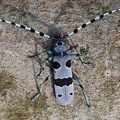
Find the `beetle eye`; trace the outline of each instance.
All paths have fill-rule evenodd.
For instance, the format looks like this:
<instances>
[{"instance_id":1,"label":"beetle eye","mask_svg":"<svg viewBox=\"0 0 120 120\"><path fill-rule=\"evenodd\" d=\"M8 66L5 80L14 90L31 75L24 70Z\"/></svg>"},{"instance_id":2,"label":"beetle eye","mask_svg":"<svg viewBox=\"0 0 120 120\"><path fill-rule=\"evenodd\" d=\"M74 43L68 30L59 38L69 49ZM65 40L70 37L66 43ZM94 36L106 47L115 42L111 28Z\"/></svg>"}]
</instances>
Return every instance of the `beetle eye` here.
<instances>
[{"instance_id":1,"label":"beetle eye","mask_svg":"<svg viewBox=\"0 0 120 120\"><path fill-rule=\"evenodd\" d=\"M62 42L60 41L56 44L59 46L63 45L62 44Z\"/></svg>"}]
</instances>

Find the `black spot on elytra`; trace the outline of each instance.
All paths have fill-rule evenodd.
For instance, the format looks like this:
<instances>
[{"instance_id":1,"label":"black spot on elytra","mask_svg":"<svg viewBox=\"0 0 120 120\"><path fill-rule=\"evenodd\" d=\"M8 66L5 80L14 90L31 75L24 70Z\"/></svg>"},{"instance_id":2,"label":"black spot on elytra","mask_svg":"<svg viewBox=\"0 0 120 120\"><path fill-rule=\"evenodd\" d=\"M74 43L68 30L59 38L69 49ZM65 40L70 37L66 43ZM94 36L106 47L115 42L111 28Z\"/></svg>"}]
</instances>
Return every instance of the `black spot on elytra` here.
<instances>
[{"instance_id":1,"label":"black spot on elytra","mask_svg":"<svg viewBox=\"0 0 120 120\"><path fill-rule=\"evenodd\" d=\"M71 82L73 82L71 77L67 78L59 79L59 78L54 80L56 86L58 86L62 87L66 85L66 86L70 86L69 85L73 83Z\"/></svg>"},{"instance_id":2,"label":"black spot on elytra","mask_svg":"<svg viewBox=\"0 0 120 120\"><path fill-rule=\"evenodd\" d=\"M66 62L66 66L70 68L71 66L71 60L69 60Z\"/></svg>"},{"instance_id":3,"label":"black spot on elytra","mask_svg":"<svg viewBox=\"0 0 120 120\"><path fill-rule=\"evenodd\" d=\"M61 97L63 95L59 94L58 97Z\"/></svg>"},{"instance_id":4,"label":"black spot on elytra","mask_svg":"<svg viewBox=\"0 0 120 120\"><path fill-rule=\"evenodd\" d=\"M58 69L60 67L60 63L56 62L53 62L53 67L54 69Z\"/></svg>"}]
</instances>

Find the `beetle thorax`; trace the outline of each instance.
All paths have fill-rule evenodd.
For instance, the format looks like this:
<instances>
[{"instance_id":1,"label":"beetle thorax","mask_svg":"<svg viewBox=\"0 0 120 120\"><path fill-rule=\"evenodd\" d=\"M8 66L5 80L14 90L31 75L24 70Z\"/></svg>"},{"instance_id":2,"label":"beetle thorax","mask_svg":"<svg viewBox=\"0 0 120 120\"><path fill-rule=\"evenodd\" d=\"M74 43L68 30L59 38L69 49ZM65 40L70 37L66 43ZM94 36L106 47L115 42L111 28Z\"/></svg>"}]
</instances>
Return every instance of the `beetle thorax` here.
<instances>
[{"instance_id":1,"label":"beetle thorax","mask_svg":"<svg viewBox=\"0 0 120 120\"><path fill-rule=\"evenodd\" d=\"M54 46L54 52L57 53L61 53L61 54L65 52L66 50L66 45L63 39L57 39L56 41L55 39Z\"/></svg>"}]
</instances>

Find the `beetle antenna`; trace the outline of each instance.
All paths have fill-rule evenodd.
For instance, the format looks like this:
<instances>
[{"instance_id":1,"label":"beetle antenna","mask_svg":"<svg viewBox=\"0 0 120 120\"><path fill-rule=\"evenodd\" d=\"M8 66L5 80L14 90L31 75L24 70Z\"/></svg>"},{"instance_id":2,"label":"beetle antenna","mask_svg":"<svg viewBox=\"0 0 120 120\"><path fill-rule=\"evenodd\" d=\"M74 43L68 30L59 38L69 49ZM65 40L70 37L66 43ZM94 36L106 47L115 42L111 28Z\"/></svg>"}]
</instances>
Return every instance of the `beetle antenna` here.
<instances>
[{"instance_id":1,"label":"beetle antenna","mask_svg":"<svg viewBox=\"0 0 120 120\"><path fill-rule=\"evenodd\" d=\"M29 30L30 32L35 33L41 36L43 36L49 38L50 38L50 36L46 34L44 34L44 33L34 29L26 26L24 25L18 24L14 22L9 21L1 19L0 18L0 22L2 22L13 25L19 27L23 29Z\"/></svg>"},{"instance_id":2,"label":"beetle antenna","mask_svg":"<svg viewBox=\"0 0 120 120\"><path fill-rule=\"evenodd\" d=\"M91 20L83 24L77 28L73 30L73 31L68 34L68 36L70 36L76 33L78 33L78 31L86 27L90 24L100 19L101 19L107 15L111 14L115 12L120 11L120 8L117 9L113 10L112 10L105 13L99 16L98 16Z\"/></svg>"}]
</instances>

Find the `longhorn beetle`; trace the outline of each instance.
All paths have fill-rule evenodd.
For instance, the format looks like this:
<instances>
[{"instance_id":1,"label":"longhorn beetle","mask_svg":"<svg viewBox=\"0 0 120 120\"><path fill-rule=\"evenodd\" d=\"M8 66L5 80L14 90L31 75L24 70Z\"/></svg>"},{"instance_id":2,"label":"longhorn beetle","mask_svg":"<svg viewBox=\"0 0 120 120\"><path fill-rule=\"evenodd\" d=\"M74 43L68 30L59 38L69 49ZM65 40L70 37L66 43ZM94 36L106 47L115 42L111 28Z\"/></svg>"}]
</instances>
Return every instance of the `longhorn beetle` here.
<instances>
[{"instance_id":1,"label":"longhorn beetle","mask_svg":"<svg viewBox=\"0 0 120 120\"><path fill-rule=\"evenodd\" d=\"M52 51L50 50L47 51L50 56L50 57L47 58L42 65L42 66L38 75L39 76L41 76L41 74L43 71L46 65L46 62L49 61L49 62L52 61L53 66L53 70L45 80L44 80L39 88L38 93L34 96L32 98L33 101L40 95L46 82L50 78L53 76L54 78L53 82L54 84L54 90L57 103L64 106L65 105L70 104L73 102L74 98L74 91L73 78L78 86L79 85L80 89L81 88L83 93L88 107L92 115L94 115L94 111L93 111L89 102L88 97L85 90L83 86L77 77L72 71L71 66L71 57L79 57L79 60L85 65L89 66L92 64L88 63L84 62L84 61L81 55L79 54L71 54L69 53L72 49L76 47L77 46L73 46L68 49L67 48L67 47L64 40L66 39L63 39L69 37L72 35L76 33L83 28L84 28L88 25L98 20L103 18L105 16L115 12L120 11L120 8L105 13L99 16L98 16L82 25L75 29L66 36L61 37L57 38L53 38L50 36L39 31L35 30L32 28L9 21L1 19L0 18L0 22L3 22L17 26L24 29L28 30L33 33L35 33L41 36L48 38L48 39L53 41L53 49Z\"/></svg>"}]
</instances>

